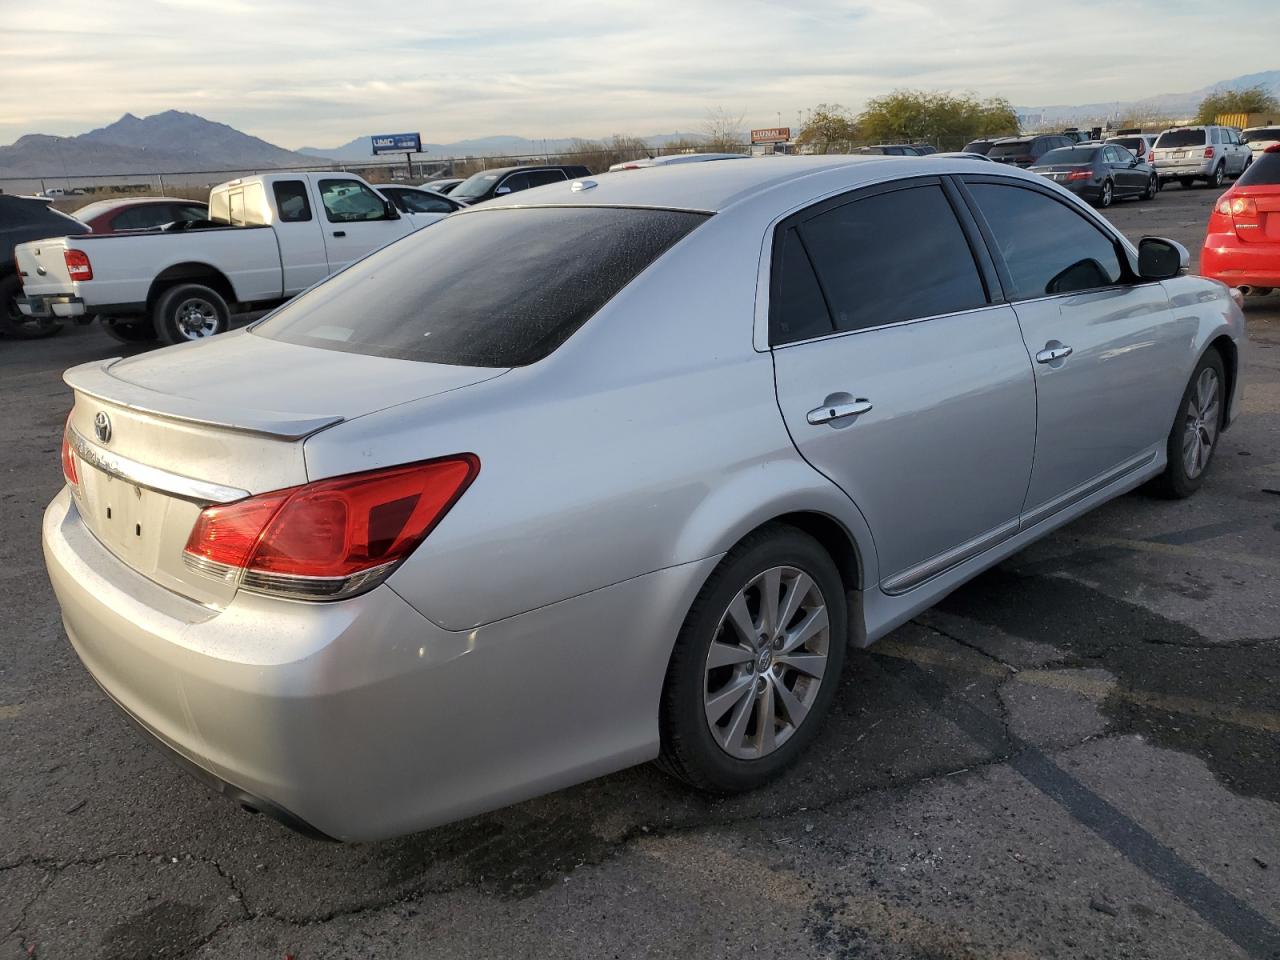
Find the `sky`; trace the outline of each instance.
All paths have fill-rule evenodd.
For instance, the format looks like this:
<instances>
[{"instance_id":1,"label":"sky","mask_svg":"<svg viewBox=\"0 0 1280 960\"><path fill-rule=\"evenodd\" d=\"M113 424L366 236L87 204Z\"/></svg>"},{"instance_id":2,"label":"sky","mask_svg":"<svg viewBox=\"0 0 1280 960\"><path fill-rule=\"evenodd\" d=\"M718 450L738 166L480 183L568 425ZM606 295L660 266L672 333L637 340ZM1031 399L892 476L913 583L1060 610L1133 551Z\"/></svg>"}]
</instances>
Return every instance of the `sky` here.
<instances>
[{"instance_id":1,"label":"sky","mask_svg":"<svg viewBox=\"0 0 1280 960\"><path fill-rule=\"evenodd\" d=\"M371 133L418 131L430 143L506 133L534 138L699 131L717 108L748 126L797 125L800 110L825 102L859 108L868 98L903 86L1002 96L1021 106L1128 100L1197 89L1238 75L1280 67L1280 3L1275 0L881 0L778 3L767 0L553 0L468 0L464 3L309 0L60 0L56 3L0 0L0 144L31 132L73 136L131 113L142 116L171 109L193 112L287 147L332 147Z\"/></svg>"}]
</instances>

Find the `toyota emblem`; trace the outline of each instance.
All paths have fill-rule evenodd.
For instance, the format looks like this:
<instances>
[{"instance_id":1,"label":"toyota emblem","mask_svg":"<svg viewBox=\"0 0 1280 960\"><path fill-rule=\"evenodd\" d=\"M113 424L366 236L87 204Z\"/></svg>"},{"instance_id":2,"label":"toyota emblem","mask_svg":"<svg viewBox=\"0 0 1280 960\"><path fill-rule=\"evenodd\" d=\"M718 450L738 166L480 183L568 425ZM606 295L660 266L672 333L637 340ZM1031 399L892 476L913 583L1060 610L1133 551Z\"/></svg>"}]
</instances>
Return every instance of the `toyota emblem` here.
<instances>
[{"instance_id":1,"label":"toyota emblem","mask_svg":"<svg viewBox=\"0 0 1280 960\"><path fill-rule=\"evenodd\" d=\"M112 427L110 419L106 412L100 411L94 416L94 426L95 434L99 442L103 444L109 443L112 435Z\"/></svg>"}]
</instances>

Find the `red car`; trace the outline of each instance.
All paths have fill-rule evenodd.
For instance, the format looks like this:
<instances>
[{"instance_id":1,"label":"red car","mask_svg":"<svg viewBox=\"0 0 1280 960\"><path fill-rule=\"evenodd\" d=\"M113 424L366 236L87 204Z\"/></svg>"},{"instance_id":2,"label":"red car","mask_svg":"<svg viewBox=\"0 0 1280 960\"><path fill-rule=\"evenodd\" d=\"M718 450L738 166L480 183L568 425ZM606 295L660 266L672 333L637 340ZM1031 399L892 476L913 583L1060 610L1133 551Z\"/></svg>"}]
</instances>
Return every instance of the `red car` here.
<instances>
[{"instance_id":1,"label":"red car","mask_svg":"<svg viewBox=\"0 0 1280 960\"><path fill-rule=\"evenodd\" d=\"M1245 293L1266 293L1280 285L1280 143L1264 150L1218 201L1211 215L1201 257L1201 272L1204 276L1218 280Z\"/></svg>"},{"instance_id":2,"label":"red car","mask_svg":"<svg viewBox=\"0 0 1280 960\"><path fill-rule=\"evenodd\" d=\"M94 234L124 231L153 229L171 222L187 220L202 220L207 218L207 206L204 202L177 198L155 197L137 197L96 201L78 209L72 214L75 218L88 225Z\"/></svg>"}]
</instances>

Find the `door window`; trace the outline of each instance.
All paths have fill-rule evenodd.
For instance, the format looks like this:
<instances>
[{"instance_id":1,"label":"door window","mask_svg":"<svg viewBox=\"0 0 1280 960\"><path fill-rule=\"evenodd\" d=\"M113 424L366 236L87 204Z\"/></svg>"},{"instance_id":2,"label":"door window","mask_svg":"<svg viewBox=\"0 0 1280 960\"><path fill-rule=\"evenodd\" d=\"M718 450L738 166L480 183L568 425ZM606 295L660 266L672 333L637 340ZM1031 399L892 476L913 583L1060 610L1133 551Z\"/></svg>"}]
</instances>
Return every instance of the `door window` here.
<instances>
[{"instance_id":1,"label":"door window","mask_svg":"<svg viewBox=\"0 0 1280 960\"><path fill-rule=\"evenodd\" d=\"M280 222L303 222L312 220L312 215L305 183L300 180L289 180L285 181L277 181L272 185Z\"/></svg>"},{"instance_id":2,"label":"door window","mask_svg":"<svg viewBox=\"0 0 1280 960\"><path fill-rule=\"evenodd\" d=\"M382 198L363 184L352 180L320 180L319 187L322 203L325 209L327 219L331 222L342 223L366 221L375 221L387 219L385 207Z\"/></svg>"},{"instance_id":3,"label":"door window","mask_svg":"<svg viewBox=\"0 0 1280 960\"><path fill-rule=\"evenodd\" d=\"M451 213L456 208L442 198L432 196L425 192L406 190L388 191L389 195L397 202L397 206L405 213L443 214Z\"/></svg>"},{"instance_id":4,"label":"door window","mask_svg":"<svg viewBox=\"0 0 1280 960\"><path fill-rule=\"evenodd\" d=\"M837 331L850 331L975 308L988 302L971 249L942 188L934 183L865 197L827 210L800 223L797 230L810 257Z\"/></svg>"},{"instance_id":5,"label":"door window","mask_svg":"<svg viewBox=\"0 0 1280 960\"><path fill-rule=\"evenodd\" d=\"M1119 282L1124 273L1114 240L1068 206L1037 191L1012 185L979 182L969 184L969 188L995 239L998 249L1008 268L1012 288L1008 292L1011 299L1028 299L1108 286Z\"/></svg>"},{"instance_id":6,"label":"door window","mask_svg":"<svg viewBox=\"0 0 1280 960\"><path fill-rule=\"evenodd\" d=\"M811 262L795 226L784 231L780 239L771 279L772 288L770 318L771 330L770 343L774 346L827 335L834 331L830 314Z\"/></svg>"},{"instance_id":7,"label":"door window","mask_svg":"<svg viewBox=\"0 0 1280 960\"><path fill-rule=\"evenodd\" d=\"M565 173L560 170L542 170L540 171L533 171L528 174L528 187L534 187L567 180Z\"/></svg>"},{"instance_id":8,"label":"door window","mask_svg":"<svg viewBox=\"0 0 1280 960\"><path fill-rule=\"evenodd\" d=\"M529 175L525 173L519 173L508 176L499 186L498 190L506 189L509 192L517 192L529 188Z\"/></svg>"}]
</instances>

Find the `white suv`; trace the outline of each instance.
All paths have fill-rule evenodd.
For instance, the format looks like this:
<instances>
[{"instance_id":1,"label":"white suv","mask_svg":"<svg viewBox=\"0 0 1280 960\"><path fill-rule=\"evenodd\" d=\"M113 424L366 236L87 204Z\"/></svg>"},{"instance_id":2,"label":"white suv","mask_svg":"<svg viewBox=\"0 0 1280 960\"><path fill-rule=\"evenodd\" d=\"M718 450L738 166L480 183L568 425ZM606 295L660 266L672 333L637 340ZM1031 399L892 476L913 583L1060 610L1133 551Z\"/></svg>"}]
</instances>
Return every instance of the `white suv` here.
<instances>
[{"instance_id":1,"label":"white suv","mask_svg":"<svg viewBox=\"0 0 1280 960\"><path fill-rule=\"evenodd\" d=\"M1250 148L1241 142L1238 132L1230 127L1211 125L1172 128L1161 133L1154 146L1154 166L1162 183L1175 179L1187 188L1195 180L1206 181L1210 186L1219 187L1227 176L1236 176L1244 171L1252 160Z\"/></svg>"}]
</instances>

